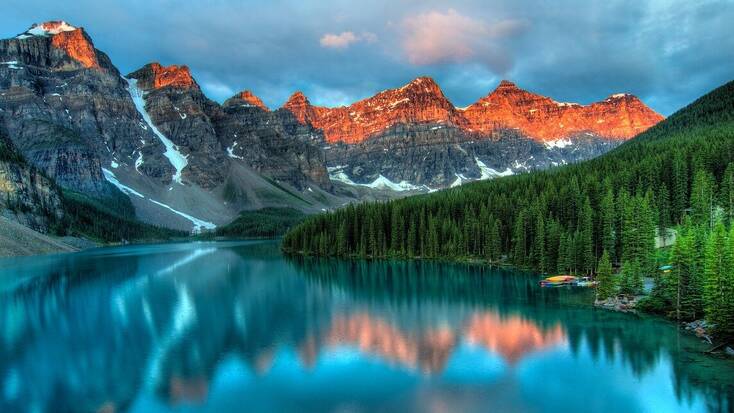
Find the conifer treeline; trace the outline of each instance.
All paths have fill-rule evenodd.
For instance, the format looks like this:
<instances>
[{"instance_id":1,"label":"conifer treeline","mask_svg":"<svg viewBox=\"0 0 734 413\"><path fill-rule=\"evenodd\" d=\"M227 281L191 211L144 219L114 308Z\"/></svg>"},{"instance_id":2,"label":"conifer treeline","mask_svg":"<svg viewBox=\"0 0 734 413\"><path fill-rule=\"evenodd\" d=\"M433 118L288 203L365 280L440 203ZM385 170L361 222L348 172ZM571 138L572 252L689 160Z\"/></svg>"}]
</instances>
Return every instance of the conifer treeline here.
<instances>
[{"instance_id":1,"label":"conifer treeline","mask_svg":"<svg viewBox=\"0 0 734 413\"><path fill-rule=\"evenodd\" d=\"M691 226L699 226L707 230L716 227L716 221L729 228L734 222L734 81L708 94L641 135L604 156L579 164L466 185L450 190L383 203L367 203L312 217L288 233L283 242L284 251L304 254L367 257L480 258L493 262L501 261L546 272L594 273L600 258L605 250L611 263L623 267L622 275L631 275L620 287L634 291L641 288L640 275L655 273L655 235L689 220Z\"/></svg>"},{"instance_id":2,"label":"conifer treeline","mask_svg":"<svg viewBox=\"0 0 734 413\"><path fill-rule=\"evenodd\" d=\"M675 319L687 321L705 318L714 325L714 334L723 339L734 340L734 224L727 233L723 219L716 219L713 228L706 225L693 225L687 220L679 229L678 238L672 249L671 260L672 268L669 273L656 275L655 286L650 296L643 305L645 309L661 313Z\"/></svg>"}]
</instances>

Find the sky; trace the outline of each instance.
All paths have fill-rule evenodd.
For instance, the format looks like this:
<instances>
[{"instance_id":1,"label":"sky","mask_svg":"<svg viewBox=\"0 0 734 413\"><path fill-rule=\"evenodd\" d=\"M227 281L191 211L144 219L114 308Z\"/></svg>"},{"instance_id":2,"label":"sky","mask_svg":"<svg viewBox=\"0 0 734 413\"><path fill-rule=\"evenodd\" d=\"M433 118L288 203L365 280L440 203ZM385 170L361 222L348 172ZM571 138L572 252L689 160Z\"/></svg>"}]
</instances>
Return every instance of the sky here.
<instances>
[{"instance_id":1,"label":"sky","mask_svg":"<svg viewBox=\"0 0 734 413\"><path fill-rule=\"evenodd\" d=\"M86 29L98 49L106 52L124 75L150 62L188 65L207 96L220 102L242 90L249 89L273 109L281 106L294 91L302 90L314 105L341 106L402 85L419 76L432 76L455 106L468 106L494 89L501 79L509 79L522 88L563 101L587 104L615 93L633 93L662 115L669 115L720 84L734 79L734 0L608 0L604 1L540 0L373 0L360 2L352 0L271 0L267 1L197 0L4 0L0 20L0 37L9 38L26 30L32 23L60 19Z\"/></svg>"}]
</instances>

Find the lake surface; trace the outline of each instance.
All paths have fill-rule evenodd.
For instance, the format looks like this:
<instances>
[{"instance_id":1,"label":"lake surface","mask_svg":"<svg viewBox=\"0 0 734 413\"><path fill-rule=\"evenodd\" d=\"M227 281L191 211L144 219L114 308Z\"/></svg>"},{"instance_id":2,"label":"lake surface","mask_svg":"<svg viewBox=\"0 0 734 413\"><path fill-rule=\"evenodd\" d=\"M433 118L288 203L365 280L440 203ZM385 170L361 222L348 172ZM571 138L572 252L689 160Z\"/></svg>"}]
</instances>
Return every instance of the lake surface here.
<instances>
[{"instance_id":1,"label":"lake surface","mask_svg":"<svg viewBox=\"0 0 734 413\"><path fill-rule=\"evenodd\" d=\"M75 254L0 260L0 412L309 412L695 412L731 410L734 397L734 362L701 355L706 346L663 320L590 309L591 291L580 288L540 289L537 284L539 276L521 272L430 262L354 261L284 258L274 242L224 242L135 246L99 249Z\"/></svg>"}]
</instances>

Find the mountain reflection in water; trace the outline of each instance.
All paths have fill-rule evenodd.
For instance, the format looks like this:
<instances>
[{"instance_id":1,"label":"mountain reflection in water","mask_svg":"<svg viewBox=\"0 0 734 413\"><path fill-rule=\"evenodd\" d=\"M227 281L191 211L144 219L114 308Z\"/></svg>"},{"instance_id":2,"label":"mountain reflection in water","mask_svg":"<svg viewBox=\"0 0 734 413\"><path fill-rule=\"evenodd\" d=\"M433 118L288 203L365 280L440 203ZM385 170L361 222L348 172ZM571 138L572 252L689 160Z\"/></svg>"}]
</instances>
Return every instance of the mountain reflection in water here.
<instances>
[{"instance_id":1,"label":"mountain reflection in water","mask_svg":"<svg viewBox=\"0 0 734 413\"><path fill-rule=\"evenodd\" d=\"M0 281L5 286L0 299L0 412L169 411L183 407L193 411L581 411L724 411L731 408L733 363L709 359L694 351L706 347L662 321L588 309L590 291L565 289L538 289L536 275L428 262L350 261L282 258L273 242L249 242L138 246L96 250L80 254L0 261Z\"/></svg>"}]
</instances>

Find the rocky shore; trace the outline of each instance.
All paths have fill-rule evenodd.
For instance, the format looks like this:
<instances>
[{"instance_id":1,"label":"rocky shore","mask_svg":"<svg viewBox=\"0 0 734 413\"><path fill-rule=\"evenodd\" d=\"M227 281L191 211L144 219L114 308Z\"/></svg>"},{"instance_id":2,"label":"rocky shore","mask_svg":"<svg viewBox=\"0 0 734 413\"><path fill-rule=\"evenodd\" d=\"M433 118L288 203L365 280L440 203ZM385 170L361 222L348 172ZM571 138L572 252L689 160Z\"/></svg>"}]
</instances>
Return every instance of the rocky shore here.
<instances>
[{"instance_id":1,"label":"rocky shore","mask_svg":"<svg viewBox=\"0 0 734 413\"><path fill-rule=\"evenodd\" d=\"M608 310L629 313L637 313L636 307L639 302L644 296L625 296L611 297L604 300L595 300L594 306ZM714 345L714 341L712 338L712 332L714 325L703 320L696 320L689 322L682 322L681 325L685 330L693 334L712 345ZM716 352L720 351L729 357L734 357L734 347L725 343L719 343L708 352Z\"/></svg>"},{"instance_id":2,"label":"rocky shore","mask_svg":"<svg viewBox=\"0 0 734 413\"><path fill-rule=\"evenodd\" d=\"M629 296L623 295L621 296L611 297L604 300L595 300L594 305L598 307L614 311L636 313L636 307L639 301L644 296Z\"/></svg>"}]
</instances>

